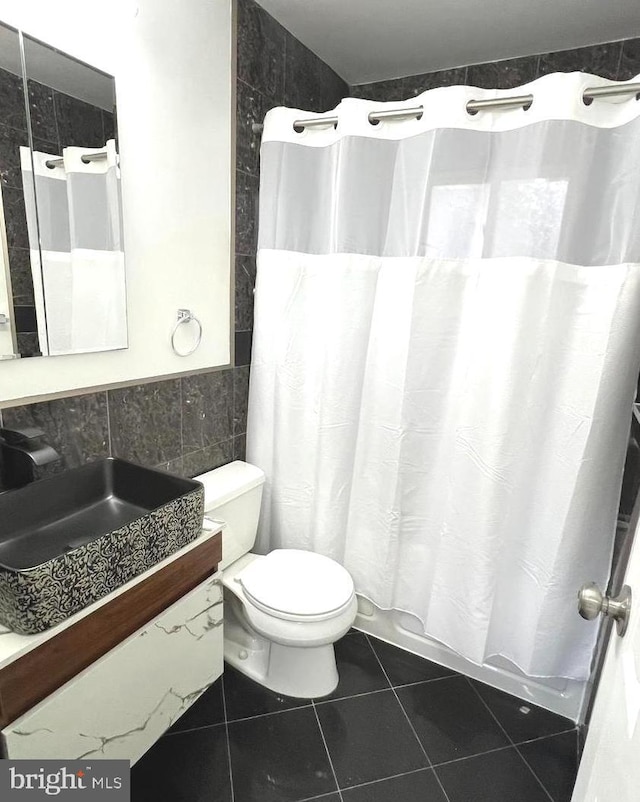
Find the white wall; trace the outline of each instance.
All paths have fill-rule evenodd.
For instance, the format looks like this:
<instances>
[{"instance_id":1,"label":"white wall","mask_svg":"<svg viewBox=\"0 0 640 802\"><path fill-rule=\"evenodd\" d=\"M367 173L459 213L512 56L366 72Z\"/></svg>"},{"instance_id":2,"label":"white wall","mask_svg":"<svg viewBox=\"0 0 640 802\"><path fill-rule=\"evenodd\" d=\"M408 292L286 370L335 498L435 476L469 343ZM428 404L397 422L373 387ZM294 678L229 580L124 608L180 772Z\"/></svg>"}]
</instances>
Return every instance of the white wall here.
<instances>
[{"instance_id":1,"label":"white wall","mask_svg":"<svg viewBox=\"0 0 640 802\"><path fill-rule=\"evenodd\" d=\"M167 0L111 0L107 4L88 0L0 0L0 19L76 57L115 75L116 83L122 178L128 305L129 349L117 352L17 360L0 363L0 407L86 389L219 366L230 363L231 186L233 74L231 0L189 0L188 4ZM203 323L203 342L193 355L183 359L173 354L169 340L178 307L191 308Z\"/></svg>"}]
</instances>

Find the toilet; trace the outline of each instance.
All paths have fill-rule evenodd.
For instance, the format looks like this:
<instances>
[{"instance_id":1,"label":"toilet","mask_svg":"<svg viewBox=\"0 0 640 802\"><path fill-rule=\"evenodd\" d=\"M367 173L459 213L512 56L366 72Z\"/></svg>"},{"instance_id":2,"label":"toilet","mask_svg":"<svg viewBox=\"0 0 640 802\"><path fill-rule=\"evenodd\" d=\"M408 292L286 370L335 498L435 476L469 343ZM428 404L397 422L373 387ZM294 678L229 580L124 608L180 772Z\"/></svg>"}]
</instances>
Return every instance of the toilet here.
<instances>
[{"instance_id":1,"label":"toilet","mask_svg":"<svg viewBox=\"0 0 640 802\"><path fill-rule=\"evenodd\" d=\"M322 697L332 692L339 683L333 644L349 630L356 616L357 602L352 578L346 569L330 558L308 551L293 549L277 549L264 556L251 553L256 537L265 474L259 468L241 461L237 461L195 477L205 488L205 527L222 523L222 575L225 607L224 626L224 659L239 671L264 686L280 694L302 698Z\"/></svg>"}]
</instances>

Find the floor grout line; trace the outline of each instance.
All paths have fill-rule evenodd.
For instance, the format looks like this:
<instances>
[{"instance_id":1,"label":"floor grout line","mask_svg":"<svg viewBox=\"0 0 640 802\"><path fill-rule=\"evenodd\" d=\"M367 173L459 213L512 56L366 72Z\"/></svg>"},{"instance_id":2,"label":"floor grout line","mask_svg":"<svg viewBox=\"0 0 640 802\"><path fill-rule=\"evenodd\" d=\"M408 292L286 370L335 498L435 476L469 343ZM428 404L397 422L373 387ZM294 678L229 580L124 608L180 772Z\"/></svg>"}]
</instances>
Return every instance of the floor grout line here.
<instances>
[{"instance_id":1,"label":"floor grout line","mask_svg":"<svg viewBox=\"0 0 640 802\"><path fill-rule=\"evenodd\" d=\"M416 731L395 689L391 683L385 668L380 659L371 642L369 635L365 633L365 637L386 678L390 685L394 695L414 735L418 744L428 763L428 767L433 770L433 764ZM451 802L449 797L438 775L434 770L433 772L437 782L445 798L446 802Z\"/></svg>"},{"instance_id":2,"label":"floor grout line","mask_svg":"<svg viewBox=\"0 0 640 802\"><path fill-rule=\"evenodd\" d=\"M221 693L223 706L223 710L225 729L229 773L231 798L230 802L234 802L235 798L233 779L233 775L230 746L228 721L224 677L224 669L221 678Z\"/></svg>"},{"instance_id":3,"label":"floor grout line","mask_svg":"<svg viewBox=\"0 0 640 802\"><path fill-rule=\"evenodd\" d=\"M315 703L312 702L312 706L321 735L327 756L335 782L338 795L341 802L343 802L343 799L335 770L323 729L319 718Z\"/></svg>"},{"instance_id":4,"label":"floor grout line","mask_svg":"<svg viewBox=\"0 0 640 802\"><path fill-rule=\"evenodd\" d=\"M388 687L370 691L334 698L320 699L318 700L314 699L313 703L317 705L323 705L345 700L378 694L390 691L393 687Z\"/></svg>"},{"instance_id":5,"label":"floor grout line","mask_svg":"<svg viewBox=\"0 0 640 802\"><path fill-rule=\"evenodd\" d=\"M517 745L510 736L490 707L478 690L468 677L465 678L468 684L472 689L506 737L521 759L527 767L544 792L552 802L555 802L551 794L520 751Z\"/></svg>"},{"instance_id":6,"label":"floor grout line","mask_svg":"<svg viewBox=\"0 0 640 802\"><path fill-rule=\"evenodd\" d=\"M379 779L353 785L343 787L341 790L345 791L370 786L390 780L423 772L429 772L434 770L431 766L427 766L392 775Z\"/></svg>"},{"instance_id":7,"label":"floor grout line","mask_svg":"<svg viewBox=\"0 0 640 802\"><path fill-rule=\"evenodd\" d=\"M444 681L453 679L462 675L455 673L451 673L453 674L442 677L437 677L425 680L419 680L414 682L397 684L390 687L395 688L404 688Z\"/></svg>"}]
</instances>

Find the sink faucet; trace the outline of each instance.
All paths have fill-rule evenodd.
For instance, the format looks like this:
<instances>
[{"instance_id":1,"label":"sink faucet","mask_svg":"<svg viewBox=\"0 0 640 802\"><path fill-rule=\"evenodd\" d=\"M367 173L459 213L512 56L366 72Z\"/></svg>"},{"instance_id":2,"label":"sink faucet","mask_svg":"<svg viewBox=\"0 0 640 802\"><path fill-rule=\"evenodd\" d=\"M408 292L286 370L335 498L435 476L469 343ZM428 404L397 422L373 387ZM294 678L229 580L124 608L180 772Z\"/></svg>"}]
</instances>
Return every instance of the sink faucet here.
<instances>
[{"instance_id":1,"label":"sink faucet","mask_svg":"<svg viewBox=\"0 0 640 802\"><path fill-rule=\"evenodd\" d=\"M44 442L45 432L37 427L25 427L23 428L0 428L0 490L16 489L34 481L37 477L37 469L60 460L60 456L51 446Z\"/></svg>"}]
</instances>

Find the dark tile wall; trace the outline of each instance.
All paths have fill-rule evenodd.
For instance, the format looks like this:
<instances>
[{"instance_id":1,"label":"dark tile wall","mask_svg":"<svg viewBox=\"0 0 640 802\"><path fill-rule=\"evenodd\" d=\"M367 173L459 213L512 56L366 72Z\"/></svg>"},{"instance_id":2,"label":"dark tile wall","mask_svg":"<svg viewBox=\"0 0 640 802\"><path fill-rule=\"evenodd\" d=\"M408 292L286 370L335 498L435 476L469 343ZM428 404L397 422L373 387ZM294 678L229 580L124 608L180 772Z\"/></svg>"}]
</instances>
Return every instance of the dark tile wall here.
<instances>
[{"instance_id":1,"label":"dark tile wall","mask_svg":"<svg viewBox=\"0 0 640 802\"><path fill-rule=\"evenodd\" d=\"M242 0L238 3L237 78L236 215L236 304L235 315L236 337L236 365L249 364L253 310L253 287L255 282L260 138L252 133L251 124L262 120L269 108L281 105L319 112L330 110L349 94L349 88L332 70L252 0Z\"/></svg>"},{"instance_id":2,"label":"dark tile wall","mask_svg":"<svg viewBox=\"0 0 640 802\"><path fill-rule=\"evenodd\" d=\"M348 85L252 0L238 0L237 79L235 368L12 408L0 412L0 421L6 426L36 425L45 430L50 442L63 458L52 470L74 467L92 459L109 454L191 476L244 457L253 313L259 172L259 136L252 134L251 123L261 122L267 110L276 105L296 105L306 110L324 111L334 107L348 92ZM29 90L37 146L57 148L60 140L53 137L55 119L63 107L73 115L81 110L74 104L57 100L46 88L31 83ZM91 116L83 135L91 135ZM0 126L0 161L2 157L2 126Z\"/></svg>"},{"instance_id":3,"label":"dark tile wall","mask_svg":"<svg viewBox=\"0 0 640 802\"><path fill-rule=\"evenodd\" d=\"M18 339L18 349L23 358L40 354L35 318L34 295L29 255L29 246L20 163L19 146L28 146L28 138L22 78L0 68L0 108L3 112L0 127L0 179L8 245L8 252ZM28 85L30 115L35 150L60 155L66 146L101 147L114 131L114 115L30 79Z\"/></svg>"},{"instance_id":4,"label":"dark tile wall","mask_svg":"<svg viewBox=\"0 0 640 802\"><path fill-rule=\"evenodd\" d=\"M628 80L640 72L640 39L632 39L622 42L616 42L551 53L463 67L386 81L351 86L351 97L382 101L395 101L417 95L426 90L437 87L463 84L485 88L507 89L516 87L548 73L559 72L584 71L615 80Z\"/></svg>"}]
</instances>

